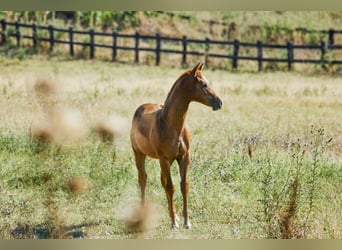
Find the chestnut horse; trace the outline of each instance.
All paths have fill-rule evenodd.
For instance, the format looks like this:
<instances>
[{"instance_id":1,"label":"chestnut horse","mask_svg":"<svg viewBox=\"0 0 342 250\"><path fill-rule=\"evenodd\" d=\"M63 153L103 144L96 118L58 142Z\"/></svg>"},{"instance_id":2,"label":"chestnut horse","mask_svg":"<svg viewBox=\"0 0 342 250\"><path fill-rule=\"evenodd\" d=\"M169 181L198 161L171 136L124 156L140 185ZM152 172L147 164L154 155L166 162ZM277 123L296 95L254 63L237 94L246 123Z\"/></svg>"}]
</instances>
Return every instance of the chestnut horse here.
<instances>
[{"instance_id":1,"label":"chestnut horse","mask_svg":"<svg viewBox=\"0 0 342 250\"><path fill-rule=\"evenodd\" d=\"M161 182L167 197L169 213L171 218L171 227L178 228L178 218L176 214L173 201L174 187L171 177L170 170L172 163L176 160L179 166L181 181L180 185L183 198L183 206L184 228L192 228L188 216L188 175L190 164L190 152L191 134L186 124L187 113L190 102L195 101L211 107L214 111L222 108L222 101L208 84L207 80L202 74L203 63L199 63L191 70L185 71L175 82L167 96L164 105L147 103L138 107L134 115L130 134L132 147L135 157L135 161L138 172L138 179L141 190L141 204L145 205L145 189L147 177L145 170L145 160L146 156L157 159L159 159L161 170Z\"/></svg>"}]
</instances>

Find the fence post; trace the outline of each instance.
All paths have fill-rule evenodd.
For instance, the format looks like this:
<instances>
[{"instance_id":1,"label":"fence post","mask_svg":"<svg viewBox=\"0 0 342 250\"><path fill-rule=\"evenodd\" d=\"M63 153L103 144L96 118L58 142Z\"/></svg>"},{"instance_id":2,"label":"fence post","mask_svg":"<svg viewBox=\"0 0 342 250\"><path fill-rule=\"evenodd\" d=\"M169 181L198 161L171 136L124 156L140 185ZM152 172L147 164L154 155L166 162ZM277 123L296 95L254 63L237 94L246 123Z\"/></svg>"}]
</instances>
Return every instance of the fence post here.
<instances>
[{"instance_id":1,"label":"fence post","mask_svg":"<svg viewBox=\"0 0 342 250\"><path fill-rule=\"evenodd\" d=\"M74 48L73 44L74 46L73 31L73 27L69 27L69 42L70 52L70 56L73 57L74 55Z\"/></svg>"},{"instance_id":2,"label":"fence post","mask_svg":"<svg viewBox=\"0 0 342 250\"><path fill-rule=\"evenodd\" d=\"M90 59L93 59L94 57L95 48L94 45L94 31L92 28L89 32L90 38Z\"/></svg>"},{"instance_id":3,"label":"fence post","mask_svg":"<svg viewBox=\"0 0 342 250\"><path fill-rule=\"evenodd\" d=\"M258 65L258 71L260 72L262 70L263 54L262 41L258 40L257 43L257 49Z\"/></svg>"},{"instance_id":4,"label":"fence post","mask_svg":"<svg viewBox=\"0 0 342 250\"><path fill-rule=\"evenodd\" d=\"M205 54L204 52L205 57L204 60L206 65L209 66L209 59L208 61L209 54L208 56L209 52L210 44L210 40L207 36L206 38L205 41Z\"/></svg>"},{"instance_id":5,"label":"fence post","mask_svg":"<svg viewBox=\"0 0 342 250\"><path fill-rule=\"evenodd\" d=\"M114 62L116 60L117 54L117 34L113 28L112 37L113 37L113 41L112 56L112 61Z\"/></svg>"},{"instance_id":6,"label":"fence post","mask_svg":"<svg viewBox=\"0 0 342 250\"><path fill-rule=\"evenodd\" d=\"M288 59L287 57L288 63L288 70L291 70L293 61L294 61L294 55L293 46L293 42L291 41L290 40L287 44L287 55Z\"/></svg>"},{"instance_id":7,"label":"fence post","mask_svg":"<svg viewBox=\"0 0 342 250\"><path fill-rule=\"evenodd\" d=\"M49 51L50 49L50 52L52 52L54 47L54 27L51 25L49 25L48 27L49 33L49 37L50 47Z\"/></svg>"},{"instance_id":8,"label":"fence post","mask_svg":"<svg viewBox=\"0 0 342 250\"><path fill-rule=\"evenodd\" d=\"M135 63L138 63L139 61L139 40L140 36L139 32L136 32L135 37Z\"/></svg>"},{"instance_id":9,"label":"fence post","mask_svg":"<svg viewBox=\"0 0 342 250\"><path fill-rule=\"evenodd\" d=\"M187 48L187 36L183 36L182 41L183 48L182 57L182 65L185 66L186 64Z\"/></svg>"},{"instance_id":10,"label":"fence post","mask_svg":"<svg viewBox=\"0 0 342 250\"><path fill-rule=\"evenodd\" d=\"M20 37L21 37L19 24L17 20L15 23L16 34L17 48L20 48Z\"/></svg>"},{"instance_id":11,"label":"fence post","mask_svg":"<svg viewBox=\"0 0 342 250\"><path fill-rule=\"evenodd\" d=\"M326 49L326 44L322 39L321 44L321 60L322 68L325 69L327 68L327 64L326 66L327 60L325 59Z\"/></svg>"},{"instance_id":12,"label":"fence post","mask_svg":"<svg viewBox=\"0 0 342 250\"><path fill-rule=\"evenodd\" d=\"M240 44L239 40L234 40L234 44L233 42L234 48L233 54L232 67L233 69L237 69L238 65L238 57Z\"/></svg>"},{"instance_id":13,"label":"fence post","mask_svg":"<svg viewBox=\"0 0 342 250\"><path fill-rule=\"evenodd\" d=\"M158 67L160 63L160 59L161 45L161 37L159 33L157 33L156 36L156 64Z\"/></svg>"},{"instance_id":14,"label":"fence post","mask_svg":"<svg viewBox=\"0 0 342 250\"><path fill-rule=\"evenodd\" d=\"M334 45L334 38L335 30L333 29L329 29L329 46L332 45Z\"/></svg>"},{"instance_id":15,"label":"fence post","mask_svg":"<svg viewBox=\"0 0 342 250\"><path fill-rule=\"evenodd\" d=\"M1 26L2 30L1 35L1 45L5 44L6 42L6 21L7 20L3 19L1 21Z\"/></svg>"},{"instance_id":16,"label":"fence post","mask_svg":"<svg viewBox=\"0 0 342 250\"><path fill-rule=\"evenodd\" d=\"M37 24L33 23L35 24L32 24L32 33L33 31L32 40L34 49L38 48L37 47Z\"/></svg>"}]
</instances>

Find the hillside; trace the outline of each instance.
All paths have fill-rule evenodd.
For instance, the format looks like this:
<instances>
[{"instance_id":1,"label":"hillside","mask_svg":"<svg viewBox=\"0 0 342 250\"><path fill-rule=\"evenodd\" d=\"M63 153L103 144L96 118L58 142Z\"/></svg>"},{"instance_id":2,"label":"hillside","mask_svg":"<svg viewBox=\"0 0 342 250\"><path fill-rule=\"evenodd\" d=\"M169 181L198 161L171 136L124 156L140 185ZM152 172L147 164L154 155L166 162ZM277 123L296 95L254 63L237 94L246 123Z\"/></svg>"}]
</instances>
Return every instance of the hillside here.
<instances>
[{"instance_id":1,"label":"hillside","mask_svg":"<svg viewBox=\"0 0 342 250\"><path fill-rule=\"evenodd\" d=\"M19 12L7 12L1 11L0 18L5 18L11 20L20 20L26 22L36 21L39 23L50 23L62 26L74 26L86 29L93 27L104 30L110 30L113 28L124 33L131 33L137 31L147 34L160 33L167 36L179 36L186 35L193 38L202 38L207 37L211 39L239 39L243 41L250 41L261 40L265 42L274 42L284 39L296 39L295 35L293 31L299 27L305 28L311 30L318 30L339 29L342 25L342 12L314 11L237 11L230 12L226 11L176 11L172 12L152 11L118 11L114 12L104 11L98 11L78 12L74 11L64 12L40 11L40 12L29 11ZM317 40L318 33L308 34L302 34L307 41L313 40Z\"/></svg>"},{"instance_id":2,"label":"hillside","mask_svg":"<svg viewBox=\"0 0 342 250\"><path fill-rule=\"evenodd\" d=\"M305 60L319 60L324 57L329 62L342 60L342 50L338 48L333 50L325 46L331 44L328 31L339 30L342 25L342 12L312 11L301 12L297 11L250 11L246 12L238 11L233 12L221 11L178 11L174 12L152 11L90 11L86 12L74 11L40 11L6 12L2 11L0 17L10 21L19 21L23 23L35 23L46 26L50 24L54 26L63 28L74 27L74 30L90 30L101 31L109 34L108 39L100 37L95 41L107 43L109 47L113 43L111 37L112 31L132 35L137 32L141 35L154 35L158 33L163 37L181 38L186 35L188 39L227 41L238 40L245 43L253 43L254 48L241 48L238 56L247 57L255 57L258 53L255 45L258 40L265 44L286 45L290 40L295 45L305 45L304 49L296 49L295 57L298 61ZM164 43L162 47L169 50L177 50L178 55L163 54L164 65L179 65L180 49L184 49L179 41L178 43ZM202 58L193 58L192 61L205 60L210 67L231 69L231 61L210 57L210 61ZM40 52L48 52L50 56L65 56L68 52L68 46L59 46L58 51L51 52L47 43L41 40L39 46ZM264 48L262 53L265 58L278 58L283 59L288 57L289 52L285 49L279 50ZM232 54L233 46L224 46L217 43L210 46L210 53L223 55ZM76 49L75 58L82 59L89 59L89 46L80 45ZM192 43L187 50L201 53L209 51L209 44ZM142 52L139 61L145 64L155 64L156 58L155 54ZM117 56L118 61L125 63L132 62L132 51L120 51ZM288 69L287 65L270 62L264 63L264 69L273 70L284 70ZM18 55L15 39L11 43L8 48L2 48L6 56ZM141 39L139 47L153 49L157 46L149 39ZM130 49L135 47L133 39L122 39L117 43ZM97 49L97 58L109 60L110 53L106 50ZM256 59L253 63L246 60L239 64L248 70L255 69ZM342 45L342 33L336 32L333 37L334 45ZM50 36L47 30L40 29L37 36L45 39ZM80 36L74 39L80 43L89 43L89 37ZM20 48L19 57L22 58L31 53L25 49ZM57 33L58 38L67 41L68 33ZM339 70L339 66L324 68L334 72ZM31 46L31 42L27 43L21 42L21 47ZM308 44L316 47L313 51L306 48ZM17 32L12 24L12 30L6 29L12 34ZM295 69L306 70L302 63ZM30 33L21 32L21 36L30 37ZM322 40L326 45L319 47ZM14 52L8 52L14 48ZM311 64L310 68L315 69Z\"/></svg>"}]
</instances>

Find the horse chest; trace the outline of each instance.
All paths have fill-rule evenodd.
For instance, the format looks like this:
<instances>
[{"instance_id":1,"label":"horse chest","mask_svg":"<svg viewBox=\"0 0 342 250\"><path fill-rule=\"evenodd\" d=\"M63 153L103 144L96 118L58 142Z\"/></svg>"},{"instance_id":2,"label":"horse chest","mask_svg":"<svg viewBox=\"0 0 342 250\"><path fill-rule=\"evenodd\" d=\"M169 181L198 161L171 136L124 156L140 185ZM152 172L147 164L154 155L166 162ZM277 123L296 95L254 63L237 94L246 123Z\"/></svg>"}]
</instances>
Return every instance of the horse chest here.
<instances>
[{"instance_id":1,"label":"horse chest","mask_svg":"<svg viewBox=\"0 0 342 250\"><path fill-rule=\"evenodd\" d=\"M180 156L180 155L184 155L188 150L188 148L182 137L178 136L174 136L170 138L162 136L160 137L158 150L160 155L162 155L167 158L172 159L174 159Z\"/></svg>"}]
</instances>

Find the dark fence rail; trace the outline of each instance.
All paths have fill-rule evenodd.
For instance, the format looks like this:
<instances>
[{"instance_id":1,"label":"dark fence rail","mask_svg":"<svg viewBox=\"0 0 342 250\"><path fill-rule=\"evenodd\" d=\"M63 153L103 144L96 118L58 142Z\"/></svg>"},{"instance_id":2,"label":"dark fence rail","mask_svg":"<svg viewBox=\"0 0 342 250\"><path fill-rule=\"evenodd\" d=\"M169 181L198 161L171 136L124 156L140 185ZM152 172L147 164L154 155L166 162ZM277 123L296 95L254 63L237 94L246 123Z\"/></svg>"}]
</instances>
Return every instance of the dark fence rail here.
<instances>
[{"instance_id":1,"label":"dark fence rail","mask_svg":"<svg viewBox=\"0 0 342 250\"><path fill-rule=\"evenodd\" d=\"M258 66L258 71L263 70L263 62L286 63L289 70L294 63L327 64L342 64L342 60L327 59L327 53L337 50L342 50L342 45L335 45L330 35L327 42L323 41L319 44L315 45L297 45L290 41L282 45L270 44L266 44L261 41L254 43L247 43L236 40L232 41L223 41L206 39L190 39L185 36L176 38L161 36L160 34L150 35L143 35L139 33L131 34L122 34L115 32L108 33L98 32L91 29L88 31L81 31L75 30L71 27L67 29L53 27L52 25L44 26L33 24L27 24L15 22L8 22L5 20L1 20L1 27L0 46L4 45L8 42L8 38L14 37L16 41L16 46L20 48L22 39L31 40L33 48L37 48L39 42L43 41L49 44L49 51L52 52L56 44L65 44L69 46L69 54L73 57L75 53L74 46L81 46L89 47L89 59L95 58L95 54L96 48L102 48L111 49L111 60L116 61L118 56L118 51L132 51L134 54L134 62L139 63L140 58L139 53L143 51L155 54L155 62L157 66L161 63L161 54L177 54L181 55L181 64L186 65L188 55L199 56L204 56L206 61L211 58L231 59L232 69L237 69L239 60L257 61ZM307 50L314 51L321 56L318 58L295 58L295 50ZM275 57L264 57L264 49L279 50L286 51L286 57L279 58ZM250 48L257 50L254 56L240 54L242 48ZM132 45L119 45L119 39L129 39L133 41ZM162 48L168 43L172 43L179 47L179 49ZM81 35L88 39L82 42L75 40L75 35ZM199 51L192 50L192 44L197 44L204 48ZM94 38L107 37L106 42L96 43ZM218 52L211 51L210 48L216 45L221 46ZM37 36L40 30L47 31L48 36ZM140 41L148 42L151 47L140 46ZM56 33L63 33L67 39L57 38ZM21 30L28 29L32 32L26 32L23 36ZM342 33L342 31L334 31L334 33ZM329 29L328 34L333 33Z\"/></svg>"}]
</instances>

